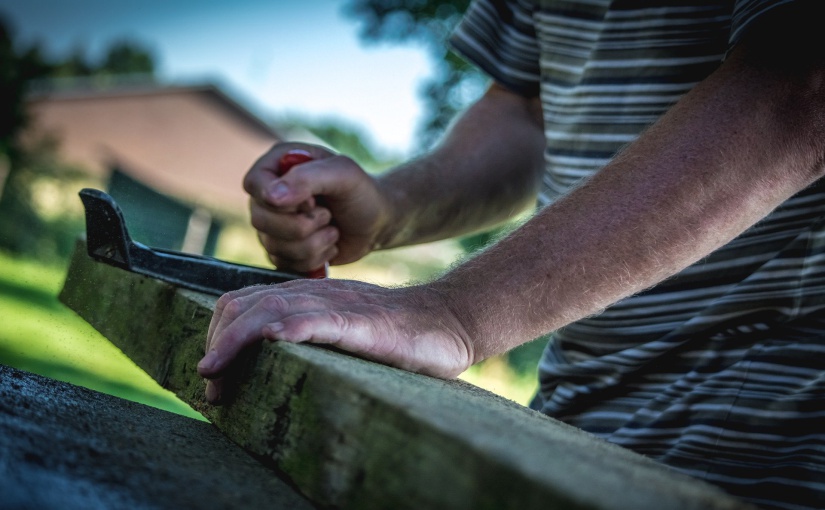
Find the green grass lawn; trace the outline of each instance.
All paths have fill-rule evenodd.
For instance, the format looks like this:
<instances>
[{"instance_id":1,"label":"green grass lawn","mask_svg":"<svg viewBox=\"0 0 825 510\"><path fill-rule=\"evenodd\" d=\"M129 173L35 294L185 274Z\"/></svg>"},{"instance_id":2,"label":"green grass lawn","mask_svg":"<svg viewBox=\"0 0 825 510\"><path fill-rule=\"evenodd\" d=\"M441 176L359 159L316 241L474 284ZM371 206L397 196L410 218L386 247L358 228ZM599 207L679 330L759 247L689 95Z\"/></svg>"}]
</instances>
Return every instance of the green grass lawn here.
<instances>
[{"instance_id":1,"label":"green grass lawn","mask_svg":"<svg viewBox=\"0 0 825 510\"><path fill-rule=\"evenodd\" d=\"M199 414L160 386L112 344L72 311L58 301L57 297L65 278L66 267L16 257L0 252L0 363L188 416L203 419ZM536 379L532 370L518 372L501 356L470 368L460 378L522 404L527 404L536 388ZM371 275L383 266L374 263L357 268L361 274ZM538 352L534 347L527 364L534 366Z\"/></svg>"},{"instance_id":2,"label":"green grass lawn","mask_svg":"<svg viewBox=\"0 0 825 510\"><path fill-rule=\"evenodd\" d=\"M65 267L44 264L35 260L18 258L0 252L0 363L56 379L199 419L203 418L171 393L161 387L113 345L71 310L57 300L57 296L65 278Z\"/></svg>"}]
</instances>

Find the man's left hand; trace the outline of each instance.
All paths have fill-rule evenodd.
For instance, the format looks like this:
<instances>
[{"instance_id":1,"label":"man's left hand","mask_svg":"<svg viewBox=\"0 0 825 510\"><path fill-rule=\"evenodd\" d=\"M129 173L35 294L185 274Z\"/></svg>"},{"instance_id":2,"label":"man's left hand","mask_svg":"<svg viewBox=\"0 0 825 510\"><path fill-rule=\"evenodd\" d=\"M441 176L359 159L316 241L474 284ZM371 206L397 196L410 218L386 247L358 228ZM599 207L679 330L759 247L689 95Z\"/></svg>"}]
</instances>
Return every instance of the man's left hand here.
<instances>
[{"instance_id":1,"label":"man's left hand","mask_svg":"<svg viewBox=\"0 0 825 510\"><path fill-rule=\"evenodd\" d=\"M426 286L419 286L390 289L355 281L339 280L297 280L274 286L253 286L226 294L219 299L208 332L205 356L198 365L199 374L209 380L206 393L209 402L220 402L223 386L222 377L242 350L262 339L299 343L329 344L358 356L407 370L443 378L453 378L468 368L473 358L472 347L461 324L440 293Z\"/></svg>"}]
</instances>

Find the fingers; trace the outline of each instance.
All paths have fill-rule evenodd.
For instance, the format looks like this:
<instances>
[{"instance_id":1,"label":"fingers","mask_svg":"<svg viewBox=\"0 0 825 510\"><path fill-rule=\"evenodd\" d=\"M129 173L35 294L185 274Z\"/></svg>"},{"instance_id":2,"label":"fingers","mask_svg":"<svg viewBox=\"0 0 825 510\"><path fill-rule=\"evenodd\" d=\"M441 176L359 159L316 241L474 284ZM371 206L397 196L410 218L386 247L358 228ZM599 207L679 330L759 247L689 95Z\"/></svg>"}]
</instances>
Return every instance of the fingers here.
<instances>
[{"instance_id":1,"label":"fingers","mask_svg":"<svg viewBox=\"0 0 825 510\"><path fill-rule=\"evenodd\" d=\"M260 241L268 253L271 261L278 269L301 272L310 272L322 266L337 255L338 249L336 242L338 238L338 230L333 227L328 227L316 233L304 240L294 242L278 240L264 234L259 234Z\"/></svg>"},{"instance_id":2,"label":"fingers","mask_svg":"<svg viewBox=\"0 0 825 510\"><path fill-rule=\"evenodd\" d=\"M280 177L272 165L256 164L244 179L244 188L254 200L260 204L282 209L295 208L319 195L337 198L348 198L364 179L364 173L354 161L344 156L333 156L322 159L318 159L297 165L288 173Z\"/></svg>"},{"instance_id":3,"label":"fingers","mask_svg":"<svg viewBox=\"0 0 825 510\"><path fill-rule=\"evenodd\" d=\"M325 263L344 264L358 260L374 249L377 241L394 215L394 206L382 192L376 179L369 175L349 157L328 155L297 165L281 178L277 176L275 159L285 152L279 147L280 152L272 151L261 159L247 175L244 185L251 198L250 205L253 226L263 234L261 238L273 262L283 268L298 271L313 271ZM319 233L321 226L334 225L338 232ZM317 232L314 238L308 237Z\"/></svg>"},{"instance_id":4,"label":"fingers","mask_svg":"<svg viewBox=\"0 0 825 510\"><path fill-rule=\"evenodd\" d=\"M465 370L473 360L473 350L464 333L461 325L447 306L438 306L441 294L421 286L398 289L388 289L361 282L341 280L296 280L277 285L253 287L226 294L220 298L208 336L207 353L198 365L198 373L209 380L205 394L212 403L221 400L225 386L234 376L233 361L248 347L264 339L298 343L307 342L331 345L359 356L393 366L438 377L451 378Z\"/></svg>"},{"instance_id":5,"label":"fingers","mask_svg":"<svg viewBox=\"0 0 825 510\"><path fill-rule=\"evenodd\" d=\"M262 338L261 328L265 324L277 322L289 314L302 313L312 306L313 300L302 294L293 294L287 299L284 293L276 291L276 286L257 286L226 294L220 298L214 314L207 341L208 349L198 366L198 371L202 376L212 379L220 377L232 360L244 349Z\"/></svg>"},{"instance_id":6,"label":"fingers","mask_svg":"<svg viewBox=\"0 0 825 510\"><path fill-rule=\"evenodd\" d=\"M316 270L338 255L339 228L331 226L332 216L330 209L314 205L314 195L319 193L318 182L328 187L329 175L324 179L318 179L319 175L331 173L328 169L304 171L304 167L316 163L323 163L325 159L296 166L288 175L280 179L269 176L270 182L264 186L253 170L249 182L254 182L250 204L251 225L260 233L259 238L274 264L281 269L303 272ZM266 172L258 171L259 176Z\"/></svg>"},{"instance_id":7,"label":"fingers","mask_svg":"<svg viewBox=\"0 0 825 510\"><path fill-rule=\"evenodd\" d=\"M206 386L205 395L207 399L210 403L217 403L221 401L223 390L223 378L219 378L212 380L207 380Z\"/></svg>"},{"instance_id":8,"label":"fingers","mask_svg":"<svg viewBox=\"0 0 825 510\"><path fill-rule=\"evenodd\" d=\"M299 313L306 306L307 299L294 296L289 300L273 290L274 286L254 286L226 294L219 299L208 331L206 351L197 368L200 375L208 379L205 394L208 401L212 403L219 403L223 395L224 377L230 365L244 349L261 340L263 324L276 323L293 309L297 309Z\"/></svg>"},{"instance_id":9,"label":"fingers","mask_svg":"<svg viewBox=\"0 0 825 510\"><path fill-rule=\"evenodd\" d=\"M291 315L266 324L262 328L262 334L265 339L276 341L284 341L292 343L310 342L320 344L334 344L339 342L346 333L350 330L348 318L345 314L331 310L324 310Z\"/></svg>"},{"instance_id":10,"label":"fingers","mask_svg":"<svg viewBox=\"0 0 825 510\"><path fill-rule=\"evenodd\" d=\"M273 341L282 341L292 343L307 343L332 345L343 348L347 351L356 355L365 355L369 358L375 357L368 352L377 347L378 341L371 335L372 329L367 327L363 319L354 314L332 309L322 309L290 314L280 319L263 325L261 331L263 338Z\"/></svg>"},{"instance_id":11,"label":"fingers","mask_svg":"<svg viewBox=\"0 0 825 510\"><path fill-rule=\"evenodd\" d=\"M276 145L260 158L256 162L246 175L243 182L244 189L254 199L264 203L270 203L273 198L276 203L287 196L292 192L279 183L278 172L279 174L278 162L284 154L293 149L299 149L309 152L313 160L317 161L332 157L333 153L321 147L305 144L286 143ZM310 198L311 193L303 198ZM300 200L292 205L297 206Z\"/></svg>"},{"instance_id":12,"label":"fingers","mask_svg":"<svg viewBox=\"0 0 825 510\"><path fill-rule=\"evenodd\" d=\"M215 378L221 374L231 361L246 347L260 339L260 323L272 320L272 316L258 307L249 309L249 315L245 316L243 320L239 320L244 313L237 312L236 309L226 309L219 320L212 337L208 351L198 365L198 370L201 375L208 378ZM233 300L229 306L237 306L242 300Z\"/></svg>"},{"instance_id":13,"label":"fingers","mask_svg":"<svg viewBox=\"0 0 825 510\"><path fill-rule=\"evenodd\" d=\"M227 293L220 297L216 304L216 306L208 330L205 350L205 354L209 352L212 340L215 330L224 314L226 306L233 300L237 298L259 292L263 289L267 288L267 286L257 285L259 286L251 286Z\"/></svg>"},{"instance_id":14,"label":"fingers","mask_svg":"<svg viewBox=\"0 0 825 510\"><path fill-rule=\"evenodd\" d=\"M312 183L296 179L290 172L289 176L279 177L272 177L259 188L254 190L254 194L250 193L251 198L263 206L268 206L278 210L290 212L295 211L306 211L315 207L315 201Z\"/></svg>"},{"instance_id":15,"label":"fingers","mask_svg":"<svg viewBox=\"0 0 825 510\"><path fill-rule=\"evenodd\" d=\"M278 210L250 199L250 217L252 226L257 230L266 234L287 240L296 240L303 239L330 223L332 215L329 209L322 207L315 207L309 210L300 212Z\"/></svg>"},{"instance_id":16,"label":"fingers","mask_svg":"<svg viewBox=\"0 0 825 510\"><path fill-rule=\"evenodd\" d=\"M218 404L224 393L225 377L229 372L230 366L243 350L262 339L281 340L293 343L308 342L324 344L336 344L352 330L347 314L327 309L324 300L304 293L287 293L274 286L260 286L243 289L222 296L216 308L207 338L207 352L198 365L199 374L208 379L205 394L209 402ZM349 347L357 355L362 349ZM354 342L358 346L357 338L353 338Z\"/></svg>"},{"instance_id":17,"label":"fingers","mask_svg":"<svg viewBox=\"0 0 825 510\"><path fill-rule=\"evenodd\" d=\"M205 354L196 368L201 376L207 378L205 392L206 401L215 404L220 403L224 393L225 379L224 375L232 361L247 347L260 340L262 336L260 324L272 320L278 321L278 314L272 315L272 310L264 310L260 307L254 308L258 301L253 298L261 292L261 287L250 287L226 294L219 299L208 331ZM285 308L285 302L280 305Z\"/></svg>"},{"instance_id":18,"label":"fingers","mask_svg":"<svg viewBox=\"0 0 825 510\"><path fill-rule=\"evenodd\" d=\"M251 286L225 294L218 300L208 330L205 348L205 355L199 364L198 371L207 370L213 363L213 359L216 355L212 346L217 337L216 332L222 331L234 316L238 315L241 311L236 306L241 303L238 298L258 293L269 286ZM217 377L207 381L205 396L210 403L219 403L223 392L223 377ZM230 303L237 308L226 309Z\"/></svg>"},{"instance_id":19,"label":"fingers","mask_svg":"<svg viewBox=\"0 0 825 510\"><path fill-rule=\"evenodd\" d=\"M332 216L328 208L317 207L306 213L289 213L279 212L250 200L251 225L259 232L259 240L269 255L272 262L280 269L303 272L311 271L323 266L327 262L338 254L339 228L329 225Z\"/></svg>"},{"instance_id":20,"label":"fingers","mask_svg":"<svg viewBox=\"0 0 825 510\"><path fill-rule=\"evenodd\" d=\"M334 156L327 158L308 162L297 166L282 178L284 186L273 185L273 192L277 195L289 195L298 198L308 191L312 195L319 195L338 198L350 195L363 179L364 173L352 159L344 156Z\"/></svg>"}]
</instances>

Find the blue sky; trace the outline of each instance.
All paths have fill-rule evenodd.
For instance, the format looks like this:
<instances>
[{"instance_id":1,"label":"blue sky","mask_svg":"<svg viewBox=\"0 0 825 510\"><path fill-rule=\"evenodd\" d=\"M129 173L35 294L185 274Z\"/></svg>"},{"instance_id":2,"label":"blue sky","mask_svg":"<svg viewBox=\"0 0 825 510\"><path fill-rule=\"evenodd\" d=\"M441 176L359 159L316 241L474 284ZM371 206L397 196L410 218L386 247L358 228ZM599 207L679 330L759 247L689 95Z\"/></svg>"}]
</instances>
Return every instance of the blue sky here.
<instances>
[{"instance_id":1,"label":"blue sky","mask_svg":"<svg viewBox=\"0 0 825 510\"><path fill-rule=\"evenodd\" d=\"M112 41L126 38L142 42L154 51L162 79L186 83L209 80L220 85L243 102L252 105L262 116L275 116L295 112L314 117L334 116L348 120L364 128L378 148L406 154L413 147L413 137L421 115L421 103L418 97L419 84L431 73L431 65L423 48L416 46L365 45L358 38L359 22L342 14L342 0L237 0L232 2L209 0L143 0L139 2L112 0L0 0L0 9L21 42L41 41L50 52L62 56L77 47L87 48L90 55L95 56Z\"/></svg>"}]
</instances>

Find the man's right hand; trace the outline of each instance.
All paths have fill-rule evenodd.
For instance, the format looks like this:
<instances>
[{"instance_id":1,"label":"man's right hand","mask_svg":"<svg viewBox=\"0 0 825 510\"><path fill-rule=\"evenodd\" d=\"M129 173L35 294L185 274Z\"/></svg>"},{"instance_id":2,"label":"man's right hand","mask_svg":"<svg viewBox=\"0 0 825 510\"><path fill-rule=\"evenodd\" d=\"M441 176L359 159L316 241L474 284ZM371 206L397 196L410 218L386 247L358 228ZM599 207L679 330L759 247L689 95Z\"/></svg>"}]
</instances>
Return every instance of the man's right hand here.
<instances>
[{"instance_id":1,"label":"man's right hand","mask_svg":"<svg viewBox=\"0 0 825 510\"><path fill-rule=\"evenodd\" d=\"M337 155L323 148L306 144L278 143L255 163L244 179L244 188L250 196L251 222L271 260L279 269L307 272L322 267L325 263L344 264L356 261L374 249L379 242L383 231L392 221L392 206L375 179L349 158ZM307 151L314 160L296 166L279 178L278 162L285 153L296 149Z\"/></svg>"}]
</instances>

